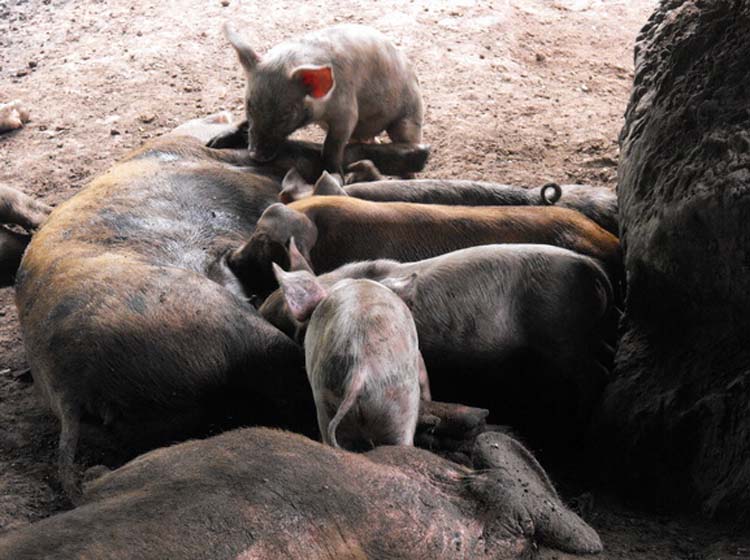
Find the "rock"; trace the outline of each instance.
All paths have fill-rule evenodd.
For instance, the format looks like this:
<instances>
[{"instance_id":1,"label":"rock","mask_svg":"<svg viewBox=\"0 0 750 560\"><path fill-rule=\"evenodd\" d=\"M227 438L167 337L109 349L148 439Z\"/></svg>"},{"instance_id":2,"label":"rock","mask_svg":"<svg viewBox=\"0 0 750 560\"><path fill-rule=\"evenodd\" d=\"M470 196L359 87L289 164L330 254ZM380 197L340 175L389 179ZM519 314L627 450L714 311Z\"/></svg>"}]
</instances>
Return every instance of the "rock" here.
<instances>
[{"instance_id":1,"label":"rock","mask_svg":"<svg viewBox=\"0 0 750 560\"><path fill-rule=\"evenodd\" d=\"M731 514L735 520L750 522L750 346L747 341L750 319L750 114L747 110L750 87L750 3L734 0L663 0L639 35L636 46L634 86L620 137L621 151L618 173L618 195L621 235L628 280L628 293L613 381L606 391L597 428L618 470L629 477L631 488L660 501L700 506L707 514Z\"/></svg>"},{"instance_id":2,"label":"rock","mask_svg":"<svg viewBox=\"0 0 750 560\"><path fill-rule=\"evenodd\" d=\"M121 134L119 130L113 128L113 129L110 130L110 135L112 136L116 136Z\"/></svg>"},{"instance_id":3,"label":"rock","mask_svg":"<svg viewBox=\"0 0 750 560\"><path fill-rule=\"evenodd\" d=\"M30 120L30 115L28 110L24 108L19 100L14 100L8 103L0 104L0 133L18 129L24 126L24 124Z\"/></svg>"}]
</instances>

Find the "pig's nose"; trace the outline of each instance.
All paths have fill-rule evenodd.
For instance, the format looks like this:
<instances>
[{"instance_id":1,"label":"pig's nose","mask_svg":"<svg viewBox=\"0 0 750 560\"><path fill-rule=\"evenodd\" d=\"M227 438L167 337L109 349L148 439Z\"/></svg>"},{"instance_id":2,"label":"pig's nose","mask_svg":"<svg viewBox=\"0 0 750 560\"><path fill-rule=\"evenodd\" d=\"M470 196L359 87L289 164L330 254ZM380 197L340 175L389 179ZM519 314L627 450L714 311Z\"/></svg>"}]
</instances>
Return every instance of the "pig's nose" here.
<instances>
[{"instance_id":1,"label":"pig's nose","mask_svg":"<svg viewBox=\"0 0 750 560\"><path fill-rule=\"evenodd\" d=\"M259 163L266 163L274 160L277 156L278 150L268 151L255 149L250 151L250 157L254 160Z\"/></svg>"}]
</instances>

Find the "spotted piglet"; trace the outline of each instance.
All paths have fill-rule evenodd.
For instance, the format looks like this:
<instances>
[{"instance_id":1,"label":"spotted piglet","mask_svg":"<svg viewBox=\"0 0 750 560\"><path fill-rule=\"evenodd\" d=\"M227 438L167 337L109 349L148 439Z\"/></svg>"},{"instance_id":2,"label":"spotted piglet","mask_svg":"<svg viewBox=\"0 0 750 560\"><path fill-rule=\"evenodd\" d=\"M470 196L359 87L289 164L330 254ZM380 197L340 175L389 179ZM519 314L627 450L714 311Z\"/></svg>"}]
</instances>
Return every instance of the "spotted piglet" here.
<instances>
[{"instance_id":1,"label":"spotted piglet","mask_svg":"<svg viewBox=\"0 0 750 560\"><path fill-rule=\"evenodd\" d=\"M419 410L421 358L415 324L409 309L395 293L376 282L360 279L345 279L325 289L309 271L286 272L274 264L274 271L289 309L297 321L308 324L304 340L306 367L316 406L319 428L324 443L352 450L361 450L381 445L412 445Z\"/></svg>"}]
</instances>

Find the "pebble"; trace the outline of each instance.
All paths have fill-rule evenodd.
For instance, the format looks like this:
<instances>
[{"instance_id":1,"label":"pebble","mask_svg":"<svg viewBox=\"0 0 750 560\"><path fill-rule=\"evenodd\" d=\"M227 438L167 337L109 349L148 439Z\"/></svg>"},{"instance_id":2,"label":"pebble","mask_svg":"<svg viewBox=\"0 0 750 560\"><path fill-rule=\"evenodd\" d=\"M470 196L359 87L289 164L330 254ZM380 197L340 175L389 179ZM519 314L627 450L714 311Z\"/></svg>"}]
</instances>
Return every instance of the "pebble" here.
<instances>
[{"instance_id":1,"label":"pebble","mask_svg":"<svg viewBox=\"0 0 750 560\"><path fill-rule=\"evenodd\" d=\"M121 134L119 130L113 128L113 129L110 130L110 135L112 136L116 136Z\"/></svg>"},{"instance_id":2,"label":"pebble","mask_svg":"<svg viewBox=\"0 0 750 560\"><path fill-rule=\"evenodd\" d=\"M221 0L221 6L225 7L229 6L230 2L229 0Z\"/></svg>"},{"instance_id":3,"label":"pebble","mask_svg":"<svg viewBox=\"0 0 750 560\"><path fill-rule=\"evenodd\" d=\"M545 55L541 53L536 53L535 58L537 62L544 62L546 59Z\"/></svg>"}]
</instances>

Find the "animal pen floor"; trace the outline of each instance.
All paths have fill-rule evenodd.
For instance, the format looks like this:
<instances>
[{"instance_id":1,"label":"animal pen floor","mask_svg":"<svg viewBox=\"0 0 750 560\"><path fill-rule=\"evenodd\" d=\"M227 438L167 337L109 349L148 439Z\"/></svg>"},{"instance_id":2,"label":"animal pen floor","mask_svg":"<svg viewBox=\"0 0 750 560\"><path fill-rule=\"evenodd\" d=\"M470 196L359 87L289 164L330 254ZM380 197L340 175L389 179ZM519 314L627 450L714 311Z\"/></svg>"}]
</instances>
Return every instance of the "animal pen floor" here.
<instances>
[{"instance_id":1,"label":"animal pen floor","mask_svg":"<svg viewBox=\"0 0 750 560\"><path fill-rule=\"evenodd\" d=\"M68 198L130 149L188 119L224 108L241 114L244 79L232 51L219 30L226 17L262 52L284 38L334 23L357 22L372 24L394 39L416 64L427 108L425 138L434 152L423 177L466 178L535 186L551 181L616 186L617 139L631 86L634 38L654 8L655 0L387 0L369 3L340 0L245 2L136 1L0 0L0 103L18 98L31 110L32 120L25 129L0 137L0 181L56 205ZM66 508L56 481L57 423L36 400L29 376L11 288L0 292L0 534ZM565 497L586 505L581 513L600 532L608 558L711 560L750 557L750 537L701 520L633 510L603 490L564 484ZM123 461L115 441L91 429L84 432L80 459L87 465Z\"/></svg>"}]
</instances>

